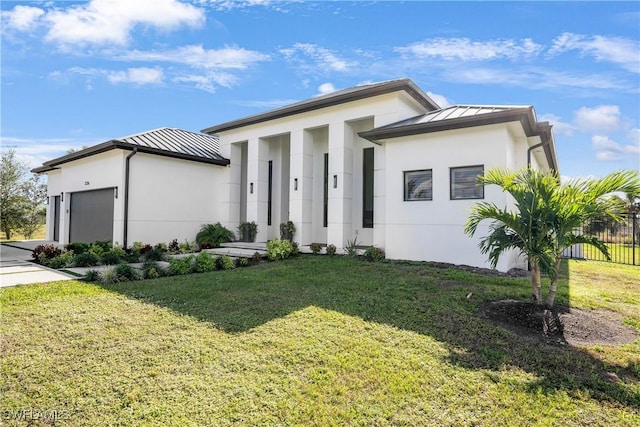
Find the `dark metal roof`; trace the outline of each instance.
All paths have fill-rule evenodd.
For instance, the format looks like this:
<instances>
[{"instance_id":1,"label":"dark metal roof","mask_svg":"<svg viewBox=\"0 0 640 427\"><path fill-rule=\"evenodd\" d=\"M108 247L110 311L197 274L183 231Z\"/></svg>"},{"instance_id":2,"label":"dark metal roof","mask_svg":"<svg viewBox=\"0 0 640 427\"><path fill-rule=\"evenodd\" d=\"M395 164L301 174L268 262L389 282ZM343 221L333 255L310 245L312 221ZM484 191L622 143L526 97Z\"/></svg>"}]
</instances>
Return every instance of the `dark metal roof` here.
<instances>
[{"instance_id":1,"label":"dark metal roof","mask_svg":"<svg viewBox=\"0 0 640 427\"><path fill-rule=\"evenodd\" d=\"M398 91L405 91L428 111L441 108L410 79L398 79L353 87L299 102L283 107L210 127L202 130L203 133L212 134L254 124L315 110Z\"/></svg>"},{"instance_id":2,"label":"dark metal roof","mask_svg":"<svg viewBox=\"0 0 640 427\"><path fill-rule=\"evenodd\" d=\"M419 134L435 132L516 121L521 123L525 133L528 137L539 136L544 143L545 155L550 167L557 170L557 161L555 151L555 144L553 140L552 126L547 122L537 122L533 106L468 105L456 105L441 109L359 133L360 136L373 142L386 139Z\"/></svg>"},{"instance_id":3,"label":"dark metal roof","mask_svg":"<svg viewBox=\"0 0 640 427\"><path fill-rule=\"evenodd\" d=\"M187 160L224 166L229 165L229 160L219 155L219 141L217 137L175 128L161 128L105 142L46 162L40 167L33 169L35 173L47 172L62 164L108 151L114 149L135 150L139 152Z\"/></svg>"}]
</instances>

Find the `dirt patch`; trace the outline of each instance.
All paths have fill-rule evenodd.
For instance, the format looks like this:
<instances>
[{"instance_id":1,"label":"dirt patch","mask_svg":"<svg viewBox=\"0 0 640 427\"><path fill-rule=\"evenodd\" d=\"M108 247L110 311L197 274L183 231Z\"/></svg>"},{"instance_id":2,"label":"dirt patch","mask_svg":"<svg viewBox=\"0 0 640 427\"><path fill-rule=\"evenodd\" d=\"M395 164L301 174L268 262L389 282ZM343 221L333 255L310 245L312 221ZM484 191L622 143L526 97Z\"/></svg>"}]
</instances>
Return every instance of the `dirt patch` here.
<instances>
[{"instance_id":1,"label":"dirt patch","mask_svg":"<svg viewBox=\"0 0 640 427\"><path fill-rule=\"evenodd\" d=\"M549 343L577 345L619 345L633 342L640 337L634 328L624 325L622 316L616 313L604 310L594 311L559 306L550 311L532 303L509 299L505 300L483 302L479 309L481 315L508 329L524 336L537 338Z\"/></svg>"}]
</instances>

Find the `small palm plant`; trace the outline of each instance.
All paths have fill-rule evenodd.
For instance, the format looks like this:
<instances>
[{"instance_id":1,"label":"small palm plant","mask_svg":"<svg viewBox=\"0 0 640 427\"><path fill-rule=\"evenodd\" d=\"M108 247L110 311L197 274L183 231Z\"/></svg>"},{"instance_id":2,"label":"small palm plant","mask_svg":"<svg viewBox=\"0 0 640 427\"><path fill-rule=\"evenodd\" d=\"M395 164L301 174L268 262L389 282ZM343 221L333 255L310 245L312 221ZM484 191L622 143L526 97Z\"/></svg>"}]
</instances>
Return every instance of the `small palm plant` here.
<instances>
[{"instance_id":1,"label":"small palm plant","mask_svg":"<svg viewBox=\"0 0 640 427\"><path fill-rule=\"evenodd\" d=\"M514 249L529 257L533 295L536 303L542 305L540 271L548 271L551 281L545 304L551 308L555 300L562 253L574 244L591 244L599 250L609 259L608 247L595 237L580 235L575 231L588 219L605 216L617 221L621 219L616 203L608 196L617 191L628 192L640 189L640 174L636 171L621 171L610 174L600 179L576 179L562 185L555 171L544 172L530 168L515 172L501 169L491 169L481 179L482 183L498 185L514 199L514 209L499 207L493 203L482 202L475 205L465 226L465 233L474 235L482 221L491 220L488 235L481 240L479 245L482 253L488 254L491 265L495 268L500 256L506 251Z\"/></svg>"}]
</instances>

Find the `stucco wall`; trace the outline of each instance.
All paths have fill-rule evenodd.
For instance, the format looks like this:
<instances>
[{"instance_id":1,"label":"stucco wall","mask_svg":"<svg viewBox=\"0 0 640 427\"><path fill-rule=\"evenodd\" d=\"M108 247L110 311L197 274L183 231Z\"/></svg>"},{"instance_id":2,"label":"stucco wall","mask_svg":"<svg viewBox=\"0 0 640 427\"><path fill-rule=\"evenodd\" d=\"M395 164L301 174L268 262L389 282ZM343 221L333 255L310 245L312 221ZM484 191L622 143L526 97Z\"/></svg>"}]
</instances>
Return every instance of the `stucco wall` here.
<instances>
[{"instance_id":1,"label":"stucco wall","mask_svg":"<svg viewBox=\"0 0 640 427\"><path fill-rule=\"evenodd\" d=\"M54 196L61 196L60 216L61 220L59 232L60 242L64 244L68 242L69 232L69 219L70 193L117 187L119 197L114 200L114 241L121 241L122 231L123 194L124 182L124 163L125 153L121 150L114 150L77 160L63 165L57 170L48 173L47 192L49 199L49 203L47 211L47 240L53 240L53 212Z\"/></svg>"},{"instance_id":2,"label":"stucco wall","mask_svg":"<svg viewBox=\"0 0 640 427\"><path fill-rule=\"evenodd\" d=\"M427 260L484 267L489 267L486 256L477 247L479 240L488 232L488 224L481 224L474 239L464 234L463 228L472 206L481 200L450 200L450 167L484 165L485 170L492 167L506 167L515 162L513 140L505 125L488 126L397 138L385 143L386 168L385 173L386 192L385 203L385 248L388 259ZM403 171L432 169L433 183L433 199L429 201L404 201L404 190ZM506 206L510 202L497 186L486 186L483 200L493 202L500 206ZM501 258L498 269L504 271L514 267L523 267L515 252Z\"/></svg>"},{"instance_id":3,"label":"stucco wall","mask_svg":"<svg viewBox=\"0 0 640 427\"><path fill-rule=\"evenodd\" d=\"M229 168L202 163L138 153L130 161L129 227L128 234L128 244L138 241L149 243L169 242L174 239L193 241L202 224L215 223L225 216L220 202L226 197L226 192L220 190L228 180Z\"/></svg>"}]
</instances>

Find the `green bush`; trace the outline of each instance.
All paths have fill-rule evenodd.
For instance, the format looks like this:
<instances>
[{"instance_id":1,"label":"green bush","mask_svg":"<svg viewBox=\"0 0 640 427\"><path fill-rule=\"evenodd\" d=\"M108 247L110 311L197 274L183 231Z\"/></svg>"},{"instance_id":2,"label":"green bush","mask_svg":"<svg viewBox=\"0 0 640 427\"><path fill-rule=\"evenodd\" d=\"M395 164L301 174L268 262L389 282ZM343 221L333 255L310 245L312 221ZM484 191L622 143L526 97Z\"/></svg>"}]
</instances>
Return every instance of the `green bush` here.
<instances>
[{"instance_id":1,"label":"green bush","mask_svg":"<svg viewBox=\"0 0 640 427\"><path fill-rule=\"evenodd\" d=\"M365 251L364 255L367 260L371 262L379 262L385 259L385 253L383 249L375 246L369 246Z\"/></svg>"},{"instance_id":2,"label":"green bush","mask_svg":"<svg viewBox=\"0 0 640 427\"><path fill-rule=\"evenodd\" d=\"M221 244L234 240L234 234L219 223L213 224L204 224L196 236L196 241L201 249L220 247Z\"/></svg>"},{"instance_id":3,"label":"green bush","mask_svg":"<svg viewBox=\"0 0 640 427\"><path fill-rule=\"evenodd\" d=\"M117 272L115 267L110 267L100 271L98 274L98 279L100 283L107 284L112 284L120 282L120 277Z\"/></svg>"},{"instance_id":4,"label":"green bush","mask_svg":"<svg viewBox=\"0 0 640 427\"><path fill-rule=\"evenodd\" d=\"M191 255L186 257L178 258L173 258L169 260L170 266L169 264L168 274L171 276L181 275L185 275L191 273L194 256Z\"/></svg>"},{"instance_id":5,"label":"green bush","mask_svg":"<svg viewBox=\"0 0 640 427\"><path fill-rule=\"evenodd\" d=\"M102 254L101 261L104 264L109 265L113 265L117 264L121 262L125 259L127 254L123 248L119 246L114 246L107 251Z\"/></svg>"},{"instance_id":6,"label":"green bush","mask_svg":"<svg viewBox=\"0 0 640 427\"><path fill-rule=\"evenodd\" d=\"M311 243L310 246L310 248L312 252L314 255L318 255L321 251L322 248L320 244L318 243Z\"/></svg>"},{"instance_id":7,"label":"green bush","mask_svg":"<svg viewBox=\"0 0 640 427\"><path fill-rule=\"evenodd\" d=\"M167 257L167 249L165 244L159 244L147 250L142 254L142 258L146 261L164 261Z\"/></svg>"},{"instance_id":8,"label":"green bush","mask_svg":"<svg viewBox=\"0 0 640 427\"><path fill-rule=\"evenodd\" d=\"M267 243L267 258L271 261L282 260L290 257L293 251L293 246L289 240L282 240L275 238Z\"/></svg>"},{"instance_id":9,"label":"green bush","mask_svg":"<svg viewBox=\"0 0 640 427\"><path fill-rule=\"evenodd\" d=\"M336 246L332 244L329 244L326 248L326 254L329 256L333 256L336 254L336 250L337 250Z\"/></svg>"},{"instance_id":10,"label":"green bush","mask_svg":"<svg viewBox=\"0 0 640 427\"><path fill-rule=\"evenodd\" d=\"M98 265L100 262L100 256L90 250L84 253L74 255L73 264L77 267L89 267Z\"/></svg>"},{"instance_id":11,"label":"green bush","mask_svg":"<svg viewBox=\"0 0 640 427\"><path fill-rule=\"evenodd\" d=\"M153 261L148 261L143 264L142 269L142 274L144 279L152 279L165 276L166 272L157 262Z\"/></svg>"},{"instance_id":12,"label":"green bush","mask_svg":"<svg viewBox=\"0 0 640 427\"><path fill-rule=\"evenodd\" d=\"M249 260L246 258L237 258L236 261L236 267L247 267L249 264Z\"/></svg>"},{"instance_id":13,"label":"green bush","mask_svg":"<svg viewBox=\"0 0 640 427\"><path fill-rule=\"evenodd\" d=\"M76 254L79 254L84 253L88 251L90 246L88 243L76 242L74 243L70 243L66 245L65 244L65 249L72 251Z\"/></svg>"},{"instance_id":14,"label":"green bush","mask_svg":"<svg viewBox=\"0 0 640 427\"><path fill-rule=\"evenodd\" d=\"M137 270L130 265L131 264L123 263L116 266L115 270L118 276L121 281L130 280L138 280L139 276Z\"/></svg>"},{"instance_id":15,"label":"green bush","mask_svg":"<svg viewBox=\"0 0 640 427\"><path fill-rule=\"evenodd\" d=\"M193 242L190 242L185 240L185 242L179 244L179 252L184 254L187 253L191 253L196 252L196 251L198 247L197 243Z\"/></svg>"},{"instance_id":16,"label":"green bush","mask_svg":"<svg viewBox=\"0 0 640 427\"><path fill-rule=\"evenodd\" d=\"M33 250L32 254L32 258L39 263L44 265L48 265L49 261L61 255L62 254L62 250L51 244L45 245L39 245Z\"/></svg>"},{"instance_id":17,"label":"green bush","mask_svg":"<svg viewBox=\"0 0 640 427\"><path fill-rule=\"evenodd\" d=\"M96 282L100 280L100 274L98 270L92 270L94 269L87 271L83 277L82 276L82 280L89 282Z\"/></svg>"},{"instance_id":18,"label":"green bush","mask_svg":"<svg viewBox=\"0 0 640 427\"><path fill-rule=\"evenodd\" d=\"M70 266L73 264L74 258L74 252L69 250L63 250L60 255L48 261L48 266L55 269L58 269Z\"/></svg>"},{"instance_id":19,"label":"green bush","mask_svg":"<svg viewBox=\"0 0 640 427\"><path fill-rule=\"evenodd\" d=\"M221 270L226 270L233 269L236 267L234 262L233 259L228 256L224 255L220 256L218 256L215 261L216 267L216 269Z\"/></svg>"},{"instance_id":20,"label":"green bush","mask_svg":"<svg viewBox=\"0 0 640 427\"><path fill-rule=\"evenodd\" d=\"M216 261L212 255L208 252L202 251L196 256L194 270L199 273L206 272L214 271L216 268Z\"/></svg>"}]
</instances>

